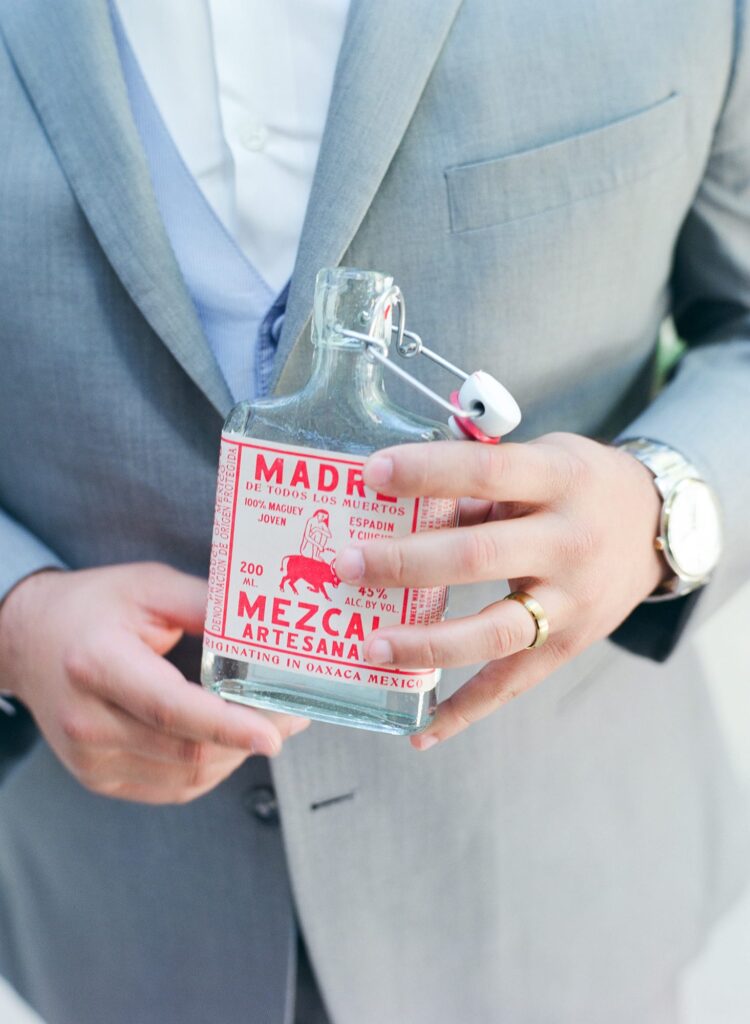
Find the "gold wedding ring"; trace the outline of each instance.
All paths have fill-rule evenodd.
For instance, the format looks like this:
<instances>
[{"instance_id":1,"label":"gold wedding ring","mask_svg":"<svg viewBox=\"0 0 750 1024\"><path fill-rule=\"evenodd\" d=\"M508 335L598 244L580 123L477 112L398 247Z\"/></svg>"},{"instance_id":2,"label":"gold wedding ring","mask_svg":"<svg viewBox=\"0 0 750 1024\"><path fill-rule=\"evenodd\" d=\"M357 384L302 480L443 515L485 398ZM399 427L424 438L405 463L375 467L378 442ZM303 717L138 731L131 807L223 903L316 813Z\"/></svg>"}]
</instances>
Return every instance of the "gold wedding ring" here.
<instances>
[{"instance_id":1,"label":"gold wedding ring","mask_svg":"<svg viewBox=\"0 0 750 1024\"><path fill-rule=\"evenodd\" d=\"M535 623L536 633L534 640L526 649L532 649L541 647L547 639L549 634L549 622L545 613L541 605L536 599L526 592L519 591L511 593L504 598L504 600L513 600L523 605L533 618Z\"/></svg>"}]
</instances>

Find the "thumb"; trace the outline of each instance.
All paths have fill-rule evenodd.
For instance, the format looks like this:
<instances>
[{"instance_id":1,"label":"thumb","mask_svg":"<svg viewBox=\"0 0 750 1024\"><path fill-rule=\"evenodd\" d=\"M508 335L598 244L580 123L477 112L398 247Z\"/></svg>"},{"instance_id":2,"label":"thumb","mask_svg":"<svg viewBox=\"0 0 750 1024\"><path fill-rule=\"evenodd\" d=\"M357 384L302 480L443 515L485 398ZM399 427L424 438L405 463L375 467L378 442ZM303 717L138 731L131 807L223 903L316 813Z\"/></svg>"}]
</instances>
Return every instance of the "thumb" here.
<instances>
[{"instance_id":1,"label":"thumb","mask_svg":"<svg viewBox=\"0 0 750 1024\"><path fill-rule=\"evenodd\" d=\"M158 563L146 563L138 566L138 597L140 606L147 614L144 638L154 650L162 654L171 649L178 641L184 632L194 635L202 634L207 598L207 581Z\"/></svg>"}]
</instances>

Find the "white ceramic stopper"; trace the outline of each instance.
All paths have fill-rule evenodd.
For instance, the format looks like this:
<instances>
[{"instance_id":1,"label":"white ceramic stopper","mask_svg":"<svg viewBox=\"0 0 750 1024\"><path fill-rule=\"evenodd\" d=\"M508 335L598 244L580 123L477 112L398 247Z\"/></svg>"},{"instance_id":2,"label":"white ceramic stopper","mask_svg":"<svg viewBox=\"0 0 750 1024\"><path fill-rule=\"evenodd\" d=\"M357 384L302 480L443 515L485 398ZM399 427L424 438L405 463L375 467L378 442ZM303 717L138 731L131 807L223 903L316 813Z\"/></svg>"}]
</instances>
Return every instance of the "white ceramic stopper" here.
<instances>
[{"instance_id":1,"label":"white ceramic stopper","mask_svg":"<svg viewBox=\"0 0 750 1024\"><path fill-rule=\"evenodd\" d=\"M489 437L503 437L517 427L521 420L520 408L513 397L505 387L491 375L481 370L471 374L461 387L459 393L459 402L462 410L469 412L481 405L483 411L479 416L472 418L472 422Z\"/></svg>"}]
</instances>

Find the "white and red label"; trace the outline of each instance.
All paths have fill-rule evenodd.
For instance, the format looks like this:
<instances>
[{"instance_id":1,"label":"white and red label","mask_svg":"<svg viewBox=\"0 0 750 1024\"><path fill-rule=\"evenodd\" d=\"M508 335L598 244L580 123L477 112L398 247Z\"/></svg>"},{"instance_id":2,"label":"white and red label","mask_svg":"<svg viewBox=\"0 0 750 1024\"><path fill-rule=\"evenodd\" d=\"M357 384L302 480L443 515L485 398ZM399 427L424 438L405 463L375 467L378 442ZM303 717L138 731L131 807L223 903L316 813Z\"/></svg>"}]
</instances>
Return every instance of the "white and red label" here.
<instances>
[{"instance_id":1,"label":"white and red label","mask_svg":"<svg viewBox=\"0 0 750 1024\"><path fill-rule=\"evenodd\" d=\"M365 487L362 477L363 458L347 454L222 436L204 641L205 648L217 654L250 663L265 664L296 675L333 678L351 683L423 692L436 686L437 674L434 670L384 669L364 661L364 640L373 630L397 624L425 624L441 620L445 610L446 587L407 589L349 585L339 581L332 562L345 544L400 537L418 531L447 527L455 524L456 504L453 500L390 497Z\"/></svg>"}]
</instances>

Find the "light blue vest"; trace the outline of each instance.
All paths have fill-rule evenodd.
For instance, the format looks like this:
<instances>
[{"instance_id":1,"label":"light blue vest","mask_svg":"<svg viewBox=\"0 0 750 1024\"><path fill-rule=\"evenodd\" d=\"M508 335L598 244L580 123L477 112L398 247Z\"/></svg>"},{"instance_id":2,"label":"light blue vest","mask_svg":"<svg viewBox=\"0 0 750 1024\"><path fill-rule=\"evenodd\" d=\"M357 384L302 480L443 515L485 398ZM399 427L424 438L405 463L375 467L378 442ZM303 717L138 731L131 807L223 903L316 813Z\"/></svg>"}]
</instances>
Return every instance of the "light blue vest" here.
<instances>
[{"instance_id":1,"label":"light blue vest","mask_svg":"<svg viewBox=\"0 0 750 1024\"><path fill-rule=\"evenodd\" d=\"M129 42L114 3L110 3L112 22L133 116L148 160L153 187L165 228L207 339L233 396L237 400L266 394L272 376L274 360L288 295L288 283L277 297L258 271L240 249L209 204L179 153L157 108Z\"/></svg>"}]
</instances>

